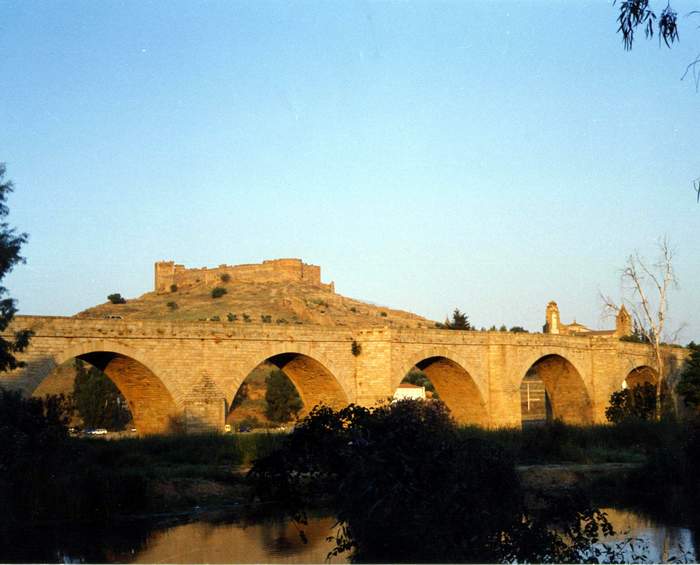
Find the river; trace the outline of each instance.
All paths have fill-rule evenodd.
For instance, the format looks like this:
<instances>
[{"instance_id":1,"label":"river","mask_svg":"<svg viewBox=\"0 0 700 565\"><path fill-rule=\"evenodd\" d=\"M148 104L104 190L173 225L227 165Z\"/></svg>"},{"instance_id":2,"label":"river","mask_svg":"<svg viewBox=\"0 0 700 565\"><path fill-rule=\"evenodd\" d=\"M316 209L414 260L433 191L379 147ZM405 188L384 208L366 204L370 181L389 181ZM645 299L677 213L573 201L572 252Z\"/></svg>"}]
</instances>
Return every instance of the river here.
<instances>
[{"instance_id":1,"label":"river","mask_svg":"<svg viewBox=\"0 0 700 565\"><path fill-rule=\"evenodd\" d=\"M184 517L166 517L125 522L108 527L83 525L79 527L57 526L25 531L9 539L5 536L0 562L52 562L75 563L83 562L132 563L327 563L326 558L334 543L326 539L333 534L334 519L327 516L312 517L303 529L308 543L303 542L296 525L277 519L245 520L223 511L201 513ZM605 543L616 543L636 537L635 547L645 555L644 562L666 562L672 557L688 562L696 562L694 534L689 529L661 524L633 511L606 507L609 519L616 531L616 536L606 539ZM634 551L625 552L626 561L634 561ZM331 559L331 563L346 562L342 556Z\"/></svg>"}]
</instances>

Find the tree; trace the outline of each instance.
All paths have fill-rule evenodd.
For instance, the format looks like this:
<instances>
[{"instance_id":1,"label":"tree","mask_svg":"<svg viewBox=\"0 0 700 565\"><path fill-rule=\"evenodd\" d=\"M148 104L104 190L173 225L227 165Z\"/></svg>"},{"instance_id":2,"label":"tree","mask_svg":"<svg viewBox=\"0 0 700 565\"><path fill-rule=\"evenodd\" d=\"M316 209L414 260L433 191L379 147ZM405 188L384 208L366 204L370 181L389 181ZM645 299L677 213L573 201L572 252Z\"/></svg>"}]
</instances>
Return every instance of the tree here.
<instances>
[{"instance_id":1,"label":"tree","mask_svg":"<svg viewBox=\"0 0 700 565\"><path fill-rule=\"evenodd\" d=\"M0 282L19 263L24 263L24 258L20 256L21 246L27 241L28 237L26 233L17 233L5 220L9 213L7 202L8 195L13 191L13 182L4 180L6 168L4 163L0 163ZM32 331L24 330L16 333L12 339L0 337L0 371L8 371L24 365L16 359L15 354L22 351L28 346ZM0 333L6 330L17 311L15 300L9 297L2 298L7 294L7 289L0 285Z\"/></svg>"},{"instance_id":2,"label":"tree","mask_svg":"<svg viewBox=\"0 0 700 565\"><path fill-rule=\"evenodd\" d=\"M278 369L272 370L266 379L267 390L265 397L267 404L266 415L271 421L278 422L286 422L298 414L303 405L301 400L295 387L283 372Z\"/></svg>"},{"instance_id":3,"label":"tree","mask_svg":"<svg viewBox=\"0 0 700 565\"><path fill-rule=\"evenodd\" d=\"M614 392L611 396L610 400L610 404L605 411L606 418L609 422L616 423L620 423L627 420L651 420L655 418L657 400L655 386L649 383L644 383L640 385Z\"/></svg>"},{"instance_id":4,"label":"tree","mask_svg":"<svg viewBox=\"0 0 700 565\"><path fill-rule=\"evenodd\" d=\"M432 394L432 398L436 399L440 398L434 386L427 376L424 372L418 369L411 369L402 382L424 387L426 391L428 391Z\"/></svg>"},{"instance_id":5,"label":"tree","mask_svg":"<svg viewBox=\"0 0 700 565\"><path fill-rule=\"evenodd\" d=\"M659 258L652 266L637 253L628 257L626 266L622 269L621 278L624 294L621 300L633 317L639 341L650 343L656 371L659 376L656 385L656 409L658 417L661 407L661 393L667 377L662 345L664 336L668 306L668 292L678 284L673 267L673 252L667 239L663 238L658 242ZM617 314L620 308L610 297L602 296L605 312Z\"/></svg>"},{"instance_id":6,"label":"tree","mask_svg":"<svg viewBox=\"0 0 700 565\"><path fill-rule=\"evenodd\" d=\"M474 329L470 323L467 315L463 313L457 308L455 308L452 315L452 319L447 318L443 324L437 323L436 324L437 327L445 329L459 330L463 330L470 331Z\"/></svg>"},{"instance_id":7,"label":"tree","mask_svg":"<svg viewBox=\"0 0 700 565\"><path fill-rule=\"evenodd\" d=\"M700 344L696 344L692 341L688 346L691 352L690 356L686 359L684 365L676 390L683 398L686 405L692 408L696 409L700 408Z\"/></svg>"},{"instance_id":8,"label":"tree","mask_svg":"<svg viewBox=\"0 0 700 565\"><path fill-rule=\"evenodd\" d=\"M338 522L331 556L350 551L349 562L399 563L602 562L601 553L593 544L613 530L604 515L572 492L541 508L527 505L512 454L494 441L460 431L443 403L404 400L372 408L350 405L336 412L327 406L318 406L283 439L278 449L254 462L248 478L256 494L292 516L302 528L308 511L320 499L326 500Z\"/></svg>"},{"instance_id":9,"label":"tree","mask_svg":"<svg viewBox=\"0 0 700 565\"><path fill-rule=\"evenodd\" d=\"M617 31L622 34L625 50L631 50L634 41L635 33L639 27L643 28L646 39L654 38L655 28L658 32L659 42L663 41L667 47L679 40L677 21L677 12L673 10L669 2L663 2L667 5L659 12L658 18L656 12L650 5L649 0L622 0L619 4L619 14L617 20L619 26Z\"/></svg>"},{"instance_id":10,"label":"tree","mask_svg":"<svg viewBox=\"0 0 700 565\"><path fill-rule=\"evenodd\" d=\"M113 382L101 371L95 367L88 367L81 361L77 360L75 364L76 370L73 393L73 402L85 426L91 428L123 429L126 423L132 418L127 406L125 400Z\"/></svg>"},{"instance_id":11,"label":"tree","mask_svg":"<svg viewBox=\"0 0 700 565\"><path fill-rule=\"evenodd\" d=\"M107 299L113 304L124 304L126 303L126 299L122 297L120 293L114 293L109 295L108 295Z\"/></svg>"},{"instance_id":12,"label":"tree","mask_svg":"<svg viewBox=\"0 0 700 565\"><path fill-rule=\"evenodd\" d=\"M214 287L216 288L212 289L211 294L212 298L216 299L221 297L226 294L227 294L227 290L225 288L221 287Z\"/></svg>"}]
</instances>

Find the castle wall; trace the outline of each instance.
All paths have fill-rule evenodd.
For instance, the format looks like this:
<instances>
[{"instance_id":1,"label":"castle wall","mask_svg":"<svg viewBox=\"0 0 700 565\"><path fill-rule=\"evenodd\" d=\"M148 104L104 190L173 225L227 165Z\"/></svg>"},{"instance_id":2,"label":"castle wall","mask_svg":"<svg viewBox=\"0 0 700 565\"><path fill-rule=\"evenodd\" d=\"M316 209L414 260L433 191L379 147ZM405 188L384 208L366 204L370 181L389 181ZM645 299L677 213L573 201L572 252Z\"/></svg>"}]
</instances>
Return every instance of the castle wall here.
<instances>
[{"instance_id":1,"label":"castle wall","mask_svg":"<svg viewBox=\"0 0 700 565\"><path fill-rule=\"evenodd\" d=\"M212 285L221 282L221 276L227 274L230 278L230 282L247 282L260 283L285 281L294 282L301 281L312 284L333 292L334 288L333 283L325 284L321 283L321 271L319 266L304 263L299 259L277 259L267 260L260 264L224 265L212 268L188 268L170 261L163 261L155 263L155 291L159 293L169 292L171 285L175 284L179 287L185 287L200 284Z\"/></svg>"}]
</instances>

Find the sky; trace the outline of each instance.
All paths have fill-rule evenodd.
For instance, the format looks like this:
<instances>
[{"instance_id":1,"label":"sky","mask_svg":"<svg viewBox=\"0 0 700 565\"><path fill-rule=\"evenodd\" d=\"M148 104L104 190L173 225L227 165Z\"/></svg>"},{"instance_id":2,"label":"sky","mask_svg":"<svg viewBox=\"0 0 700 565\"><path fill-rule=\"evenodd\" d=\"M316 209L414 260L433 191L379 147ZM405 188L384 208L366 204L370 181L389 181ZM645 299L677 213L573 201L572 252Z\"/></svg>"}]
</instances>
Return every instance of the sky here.
<instances>
[{"instance_id":1,"label":"sky","mask_svg":"<svg viewBox=\"0 0 700 565\"><path fill-rule=\"evenodd\" d=\"M0 1L0 158L16 188L10 199L9 223L30 235L21 264L3 281L23 314L72 315L118 292L131 298L153 289L153 262L168 259L193 267L259 262L271 258L296 257L321 266L324 282L335 281L338 293L441 320L458 306L477 327L503 324L541 331L547 302L557 300L564 323L576 320L593 328L613 327L613 320L602 318L600 292L621 299L620 272L631 252L655 262L659 238L667 237L675 251L674 264L679 285L669 296L671 330L684 325L679 342L700 341L700 211L691 184L700 174L697 126L700 121L700 94L683 72L700 51L700 34L689 3L673 3L680 15L680 43L671 50L640 37L628 53L616 31L616 8L610 1L357 2Z\"/></svg>"}]
</instances>

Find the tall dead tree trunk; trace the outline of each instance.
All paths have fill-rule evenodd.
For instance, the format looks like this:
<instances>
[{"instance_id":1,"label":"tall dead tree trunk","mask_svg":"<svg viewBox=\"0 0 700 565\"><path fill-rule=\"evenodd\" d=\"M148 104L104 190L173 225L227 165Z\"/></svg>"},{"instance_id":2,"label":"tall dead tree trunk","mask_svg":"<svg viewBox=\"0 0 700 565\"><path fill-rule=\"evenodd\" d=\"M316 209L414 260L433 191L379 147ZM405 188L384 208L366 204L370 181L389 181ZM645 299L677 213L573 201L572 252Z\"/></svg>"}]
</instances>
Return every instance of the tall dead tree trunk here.
<instances>
[{"instance_id":1,"label":"tall dead tree trunk","mask_svg":"<svg viewBox=\"0 0 700 565\"><path fill-rule=\"evenodd\" d=\"M668 308L668 292L678 284L672 265L673 253L668 240L665 236L658 242L659 256L656 262L650 266L638 253L629 256L621 274L622 290L622 302L631 313L644 341L650 344L653 352L654 363L658 376L656 386L656 419L661 416L661 396L667 375L662 348L662 344L666 329L666 320ZM603 296L605 310L609 312L618 312L620 307L608 297Z\"/></svg>"}]
</instances>

